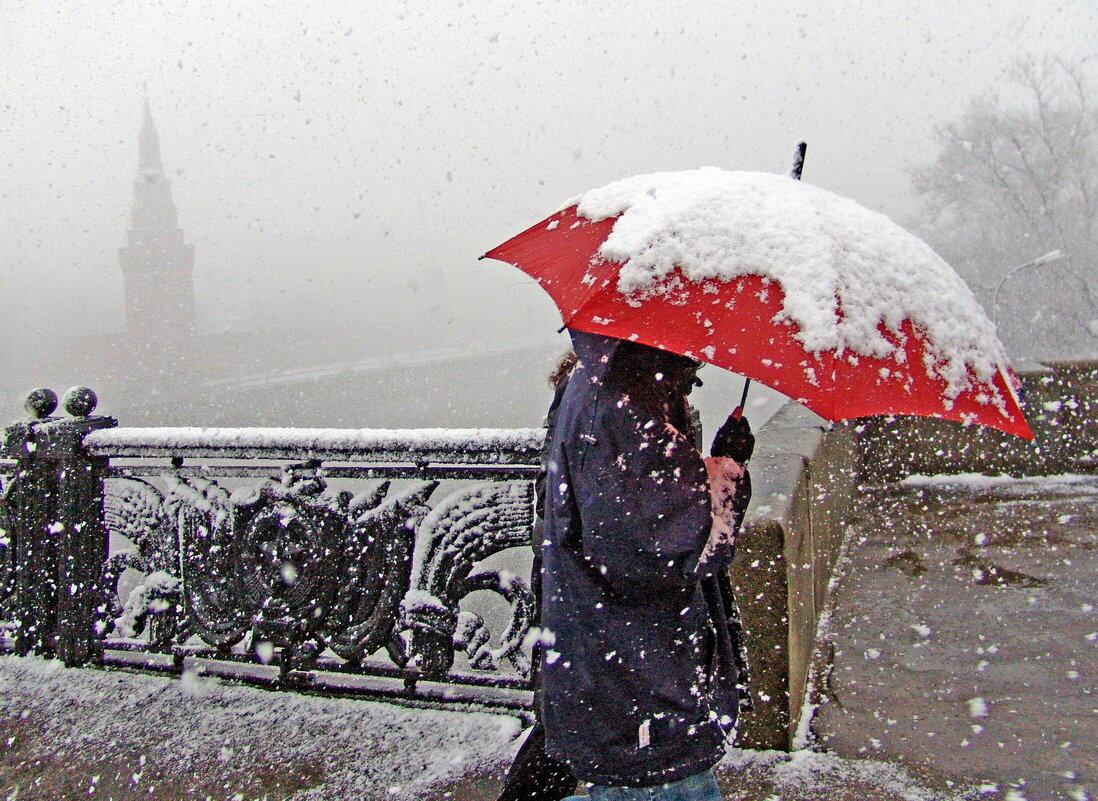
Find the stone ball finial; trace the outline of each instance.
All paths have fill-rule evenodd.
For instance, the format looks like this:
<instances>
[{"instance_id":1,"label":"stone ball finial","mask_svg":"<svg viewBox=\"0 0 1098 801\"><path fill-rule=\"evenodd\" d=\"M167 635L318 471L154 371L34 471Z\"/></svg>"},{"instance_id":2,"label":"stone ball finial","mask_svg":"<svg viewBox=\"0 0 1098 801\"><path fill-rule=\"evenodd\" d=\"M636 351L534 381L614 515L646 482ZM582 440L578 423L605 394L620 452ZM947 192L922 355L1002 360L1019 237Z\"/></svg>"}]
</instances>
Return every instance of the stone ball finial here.
<instances>
[{"instance_id":1,"label":"stone ball finial","mask_svg":"<svg viewBox=\"0 0 1098 801\"><path fill-rule=\"evenodd\" d=\"M65 394L63 400L63 409L73 417L85 417L89 415L95 410L98 400L96 393L90 388L82 386L76 386L69 389Z\"/></svg>"},{"instance_id":2,"label":"stone ball finial","mask_svg":"<svg viewBox=\"0 0 1098 801\"><path fill-rule=\"evenodd\" d=\"M24 403L24 407L30 417L34 419L41 419L50 415L58 407L58 396L54 391L48 388L42 387L33 390L28 394Z\"/></svg>"}]
</instances>

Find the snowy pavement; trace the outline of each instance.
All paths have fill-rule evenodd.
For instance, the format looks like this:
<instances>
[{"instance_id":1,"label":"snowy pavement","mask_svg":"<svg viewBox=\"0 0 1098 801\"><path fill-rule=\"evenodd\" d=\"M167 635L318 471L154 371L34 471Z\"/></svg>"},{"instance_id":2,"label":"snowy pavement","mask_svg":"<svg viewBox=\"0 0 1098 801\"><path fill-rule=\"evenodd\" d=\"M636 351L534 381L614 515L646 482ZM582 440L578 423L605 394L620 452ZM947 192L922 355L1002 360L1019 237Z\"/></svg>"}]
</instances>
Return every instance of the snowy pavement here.
<instances>
[{"instance_id":1,"label":"snowy pavement","mask_svg":"<svg viewBox=\"0 0 1098 801\"><path fill-rule=\"evenodd\" d=\"M364 700L331 699L233 686L186 672L181 680L117 671L62 668L59 662L0 656L0 792L5 799L186 799L340 801L367 799L406 801L463 797L446 795L446 789L464 784L474 790L476 780L509 762L521 725L517 718L490 714L408 708Z\"/></svg>"},{"instance_id":2,"label":"snowy pavement","mask_svg":"<svg viewBox=\"0 0 1098 801\"><path fill-rule=\"evenodd\" d=\"M414 709L361 700L328 699L235 686L186 672L182 679L94 669L64 669L58 662L0 656L0 797L10 801L101 798L116 801L143 799L242 801L407 801L493 801L518 743L519 725L515 718L490 714ZM828 754L736 751L730 751L718 770L726 801L814 801L824 795L833 801L932 801L962 798L925 786L899 766L868 759L844 759Z\"/></svg>"},{"instance_id":3,"label":"snowy pavement","mask_svg":"<svg viewBox=\"0 0 1098 801\"><path fill-rule=\"evenodd\" d=\"M867 492L845 550L847 562L833 600L831 622L820 649L825 655L833 650L832 670L823 683L825 698L813 721L822 745L834 753L897 762L943 786L949 781L983 787L985 799L1088 799L1098 790L1098 722L1092 692L1098 680L1096 665L1098 558L1094 550L1098 519L1098 476L1058 476L1022 480L970 476L917 478Z\"/></svg>"}]
</instances>

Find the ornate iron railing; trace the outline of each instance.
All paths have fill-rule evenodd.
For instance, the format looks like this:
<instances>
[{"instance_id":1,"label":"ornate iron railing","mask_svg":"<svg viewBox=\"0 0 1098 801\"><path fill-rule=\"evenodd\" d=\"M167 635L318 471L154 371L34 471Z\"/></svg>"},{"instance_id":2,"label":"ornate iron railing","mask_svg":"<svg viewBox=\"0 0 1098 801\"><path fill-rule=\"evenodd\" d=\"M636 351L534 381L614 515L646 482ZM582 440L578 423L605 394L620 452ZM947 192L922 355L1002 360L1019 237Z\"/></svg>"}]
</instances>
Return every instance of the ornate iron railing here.
<instances>
[{"instance_id":1,"label":"ornate iron railing","mask_svg":"<svg viewBox=\"0 0 1098 801\"><path fill-rule=\"evenodd\" d=\"M71 664L95 663L177 672L193 668L252 683L317 692L359 693L418 702L467 702L522 711L530 706L531 668L529 632L535 607L527 576L538 456L543 430L422 430L118 428L112 418L94 417L95 393L77 388L64 399L71 419L52 418L57 396L38 390L27 401L31 419L6 428L0 470L4 491L0 520L0 605L15 651L53 654Z\"/></svg>"}]
</instances>

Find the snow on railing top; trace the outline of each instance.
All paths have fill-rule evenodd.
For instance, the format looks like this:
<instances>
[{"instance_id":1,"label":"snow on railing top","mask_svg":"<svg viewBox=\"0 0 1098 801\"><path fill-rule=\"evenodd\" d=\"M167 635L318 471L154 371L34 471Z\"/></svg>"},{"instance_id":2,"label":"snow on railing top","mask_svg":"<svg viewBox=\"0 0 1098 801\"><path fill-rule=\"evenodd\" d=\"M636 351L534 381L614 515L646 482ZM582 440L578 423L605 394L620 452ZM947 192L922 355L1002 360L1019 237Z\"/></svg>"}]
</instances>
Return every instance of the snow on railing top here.
<instances>
[{"instance_id":1,"label":"snow on railing top","mask_svg":"<svg viewBox=\"0 0 1098 801\"><path fill-rule=\"evenodd\" d=\"M352 462L469 464L473 463L536 464L545 429L522 428L512 429L388 429L173 427L119 427L92 432L84 440L84 447L93 455L107 457L190 457L240 459L311 459Z\"/></svg>"}]
</instances>

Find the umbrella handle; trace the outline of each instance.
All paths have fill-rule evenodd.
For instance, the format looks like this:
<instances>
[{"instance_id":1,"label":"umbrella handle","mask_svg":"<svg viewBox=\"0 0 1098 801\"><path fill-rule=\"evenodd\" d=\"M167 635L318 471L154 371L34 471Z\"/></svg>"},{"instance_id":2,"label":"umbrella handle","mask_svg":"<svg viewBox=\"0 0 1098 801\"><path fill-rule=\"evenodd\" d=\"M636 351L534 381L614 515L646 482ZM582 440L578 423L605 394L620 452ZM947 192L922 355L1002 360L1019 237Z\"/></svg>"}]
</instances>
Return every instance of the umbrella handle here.
<instances>
[{"instance_id":1,"label":"umbrella handle","mask_svg":"<svg viewBox=\"0 0 1098 801\"><path fill-rule=\"evenodd\" d=\"M745 382L739 405L734 410L731 416L737 420L742 417L748 394L749 388L751 383L751 379L746 379Z\"/></svg>"}]
</instances>

